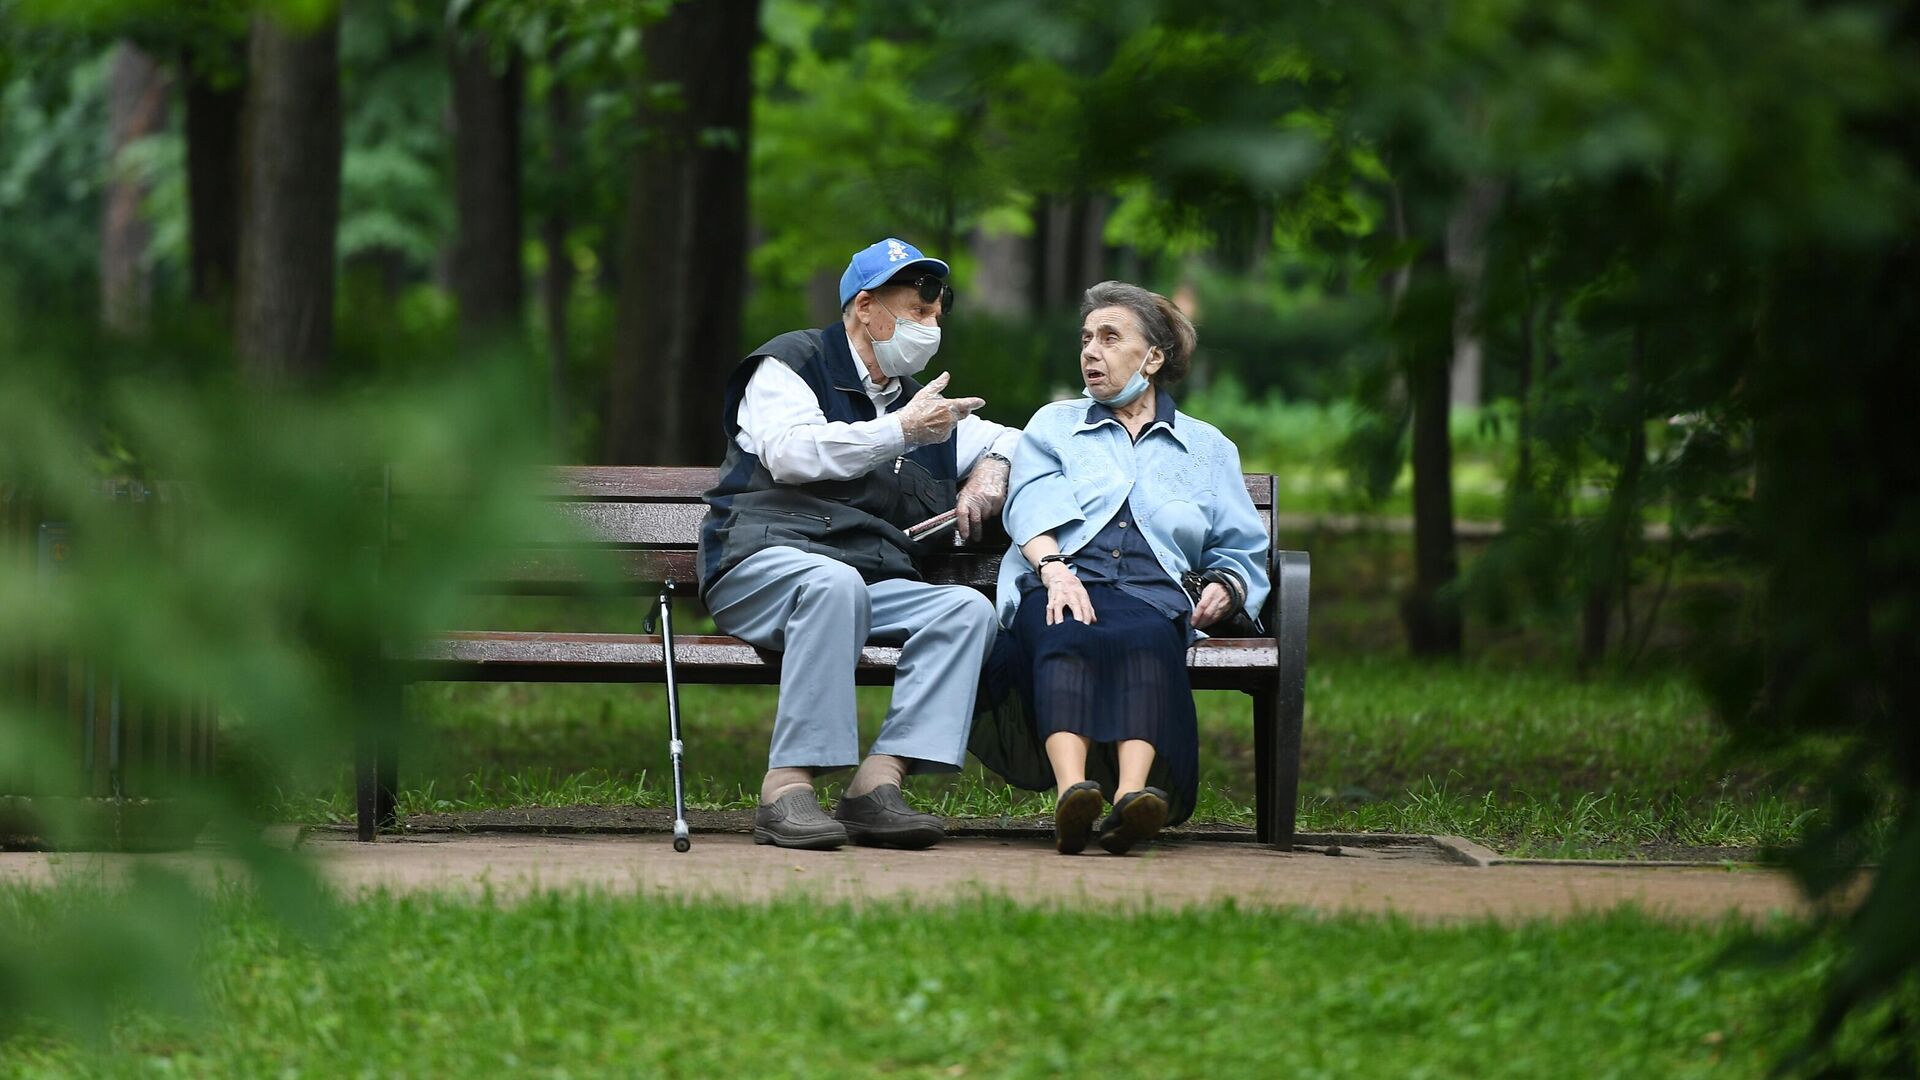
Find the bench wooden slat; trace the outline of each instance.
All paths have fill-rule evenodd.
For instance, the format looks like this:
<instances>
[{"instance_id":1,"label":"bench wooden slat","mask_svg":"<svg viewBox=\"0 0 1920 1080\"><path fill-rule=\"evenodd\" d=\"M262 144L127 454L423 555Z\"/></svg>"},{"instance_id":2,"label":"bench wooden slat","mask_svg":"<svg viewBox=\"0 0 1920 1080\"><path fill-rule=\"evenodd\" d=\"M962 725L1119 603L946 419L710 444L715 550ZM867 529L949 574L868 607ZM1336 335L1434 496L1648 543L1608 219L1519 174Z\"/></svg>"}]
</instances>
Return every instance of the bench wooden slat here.
<instances>
[{"instance_id":1,"label":"bench wooden slat","mask_svg":"<svg viewBox=\"0 0 1920 1080\"><path fill-rule=\"evenodd\" d=\"M606 591L630 595L651 594L664 580L674 580L690 595L697 580L697 553L691 549L625 549L531 548L507 550L469 585L470 591L483 594L560 595Z\"/></svg>"},{"instance_id":2,"label":"bench wooden slat","mask_svg":"<svg viewBox=\"0 0 1920 1080\"><path fill-rule=\"evenodd\" d=\"M549 527L527 539L533 543L562 544L581 541L662 547L682 547L695 545L708 508L700 502L664 503L591 501L562 503L553 507L554 513L540 518Z\"/></svg>"},{"instance_id":3,"label":"bench wooden slat","mask_svg":"<svg viewBox=\"0 0 1920 1080\"><path fill-rule=\"evenodd\" d=\"M718 480L718 467L658 467L645 469L603 466L553 468L547 472L539 489L542 494L555 498L592 499L657 500L698 499Z\"/></svg>"},{"instance_id":4,"label":"bench wooden slat","mask_svg":"<svg viewBox=\"0 0 1920 1080\"><path fill-rule=\"evenodd\" d=\"M689 549L654 549L640 548L602 549L530 548L509 550L470 585L470 591L481 594L526 595L559 595L607 592L619 595L641 595L653 592L661 582L671 579L680 584L682 593L691 596L697 581L696 552ZM994 598L1002 551L963 548L942 552L929 558L923 566L925 579L939 583L967 585Z\"/></svg>"},{"instance_id":5,"label":"bench wooden slat","mask_svg":"<svg viewBox=\"0 0 1920 1080\"><path fill-rule=\"evenodd\" d=\"M541 505L540 512L528 516L525 531L512 539L519 544L542 547L628 545L668 548L693 548L708 508L699 501L641 502L570 500ZM389 526L390 543L401 547L414 540L407 509L438 500L450 508L457 504L454 499L407 499L395 513Z\"/></svg>"},{"instance_id":6,"label":"bench wooden slat","mask_svg":"<svg viewBox=\"0 0 1920 1080\"><path fill-rule=\"evenodd\" d=\"M696 552L690 549L604 549L531 548L509 550L469 586L471 591L482 594L543 595L581 594L602 591L634 595L650 593L663 581L672 578L690 596L697 580ZM944 584L964 584L990 595L994 593L1002 551L996 550L957 549L932 556L923 567L927 579Z\"/></svg>"},{"instance_id":7,"label":"bench wooden slat","mask_svg":"<svg viewBox=\"0 0 1920 1080\"><path fill-rule=\"evenodd\" d=\"M388 659L403 667L411 678L454 681L659 682L665 673L662 640L659 635L487 631L446 633L406 647L390 647ZM778 683L780 658L726 635L677 635L675 640L675 662L684 682L773 685ZM1275 639L1204 639L1187 651L1193 685L1200 689L1245 689L1274 667L1279 650ZM855 679L865 685L892 683L899 648L871 645L863 648Z\"/></svg>"},{"instance_id":8,"label":"bench wooden slat","mask_svg":"<svg viewBox=\"0 0 1920 1080\"><path fill-rule=\"evenodd\" d=\"M595 466L591 467L555 467L543 470L534 478L533 491L542 498L562 500L655 501L698 501L717 479L717 467L683 467L639 468ZM1245 474L1244 483L1257 508L1271 509L1274 499L1274 481L1269 474ZM453 493L395 473L393 493L398 498L446 496Z\"/></svg>"},{"instance_id":9,"label":"bench wooden slat","mask_svg":"<svg viewBox=\"0 0 1920 1080\"><path fill-rule=\"evenodd\" d=\"M716 482L718 466L673 467L566 466L538 468L513 477L527 493L544 500L589 499L675 501L697 500ZM458 497L479 478L441 473L424 474L395 467L385 475L395 499Z\"/></svg>"},{"instance_id":10,"label":"bench wooden slat","mask_svg":"<svg viewBox=\"0 0 1920 1080\"><path fill-rule=\"evenodd\" d=\"M685 503L578 501L554 504L553 513L537 515L531 534L521 538L527 545L552 546L605 544L663 548L692 547L698 542L699 530L708 510L703 503ZM398 517L393 528L394 543L403 544L408 540L404 516ZM1263 528L1271 533L1271 510L1259 510ZM989 545L997 552L1004 552L1004 533L1000 545Z\"/></svg>"}]
</instances>

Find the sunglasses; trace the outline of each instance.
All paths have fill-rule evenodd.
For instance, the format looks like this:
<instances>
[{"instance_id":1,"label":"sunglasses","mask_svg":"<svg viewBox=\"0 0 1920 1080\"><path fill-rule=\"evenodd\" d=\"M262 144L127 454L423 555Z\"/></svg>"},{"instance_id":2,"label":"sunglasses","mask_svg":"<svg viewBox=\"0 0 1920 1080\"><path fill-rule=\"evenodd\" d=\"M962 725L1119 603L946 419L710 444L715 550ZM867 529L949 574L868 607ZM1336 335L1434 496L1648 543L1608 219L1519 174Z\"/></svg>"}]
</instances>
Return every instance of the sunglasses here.
<instances>
[{"instance_id":1,"label":"sunglasses","mask_svg":"<svg viewBox=\"0 0 1920 1080\"><path fill-rule=\"evenodd\" d=\"M942 314L950 313L954 307L955 292L943 279L928 274L911 277L897 277L886 282L887 286L904 286L914 288L921 301L931 303L937 300L941 306Z\"/></svg>"}]
</instances>

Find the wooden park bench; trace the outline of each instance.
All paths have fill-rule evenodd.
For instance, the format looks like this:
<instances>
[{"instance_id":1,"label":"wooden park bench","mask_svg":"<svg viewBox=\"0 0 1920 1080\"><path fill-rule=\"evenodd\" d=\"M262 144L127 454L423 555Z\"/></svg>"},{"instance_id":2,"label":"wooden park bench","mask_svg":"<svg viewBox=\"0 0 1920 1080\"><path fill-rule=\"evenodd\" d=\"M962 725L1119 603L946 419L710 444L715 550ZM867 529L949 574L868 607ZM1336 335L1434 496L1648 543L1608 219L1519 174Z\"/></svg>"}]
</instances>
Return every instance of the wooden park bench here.
<instances>
[{"instance_id":1,"label":"wooden park bench","mask_svg":"<svg viewBox=\"0 0 1920 1080\"><path fill-rule=\"evenodd\" d=\"M715 480L711 468L576 467L552 469L543 489L558 519L571 519L578 527L504 553L492 580L473 583L480 593L565 596L593 587L610 569L621 589L650 599L669 578L691 596L696 592L695 548L706 508L700 496ZM1188 651L1193 688L1240 690L1251 695L1255 738L1257 838L1277 848L1290 849L1294 837L1306 664L1310 562L1306 554L1272 546L1273 596L1260 620L1272 638L1205 638ZM389 647L386 685L394 692L414 681L658 683L664 681L663 647L659 635L492 631L449 632L428 640ZM728 636L679 634L674 637L675 673L679 684L778 685L780 656ZM358 837L371 841L378 826L394 826L398 733L375 727L363 733L356 757ZM928 581L972 586L992 597L1006 537L995 528L999 540L943 551L922 568ZM872 644L863 649L855 678L862 685L892 684L899 649ZM1272 537L1274 482L1270 475L1248 474L1245 484ZM397 489L387 493L394 506L409 498L445 497L445 493ZM697 748L699 720L690 719L684 736ZM553 542L562 534L591 537L585 545ZM402 716L398 701L390 701L389 716Z\"/></svg>"}]
</instances>

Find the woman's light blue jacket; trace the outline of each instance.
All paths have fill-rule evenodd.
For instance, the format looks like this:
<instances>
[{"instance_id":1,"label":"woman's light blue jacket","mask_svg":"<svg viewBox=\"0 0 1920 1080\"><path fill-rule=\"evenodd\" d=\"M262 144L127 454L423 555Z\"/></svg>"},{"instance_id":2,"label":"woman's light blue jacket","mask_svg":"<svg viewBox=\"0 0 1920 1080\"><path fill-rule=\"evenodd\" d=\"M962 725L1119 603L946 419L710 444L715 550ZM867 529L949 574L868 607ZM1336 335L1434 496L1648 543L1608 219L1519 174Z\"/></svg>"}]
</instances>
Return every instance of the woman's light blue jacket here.
<instances>
[{"instance_id":1,"label":"woman's light blue jacket","mask_svg":"<svg viewBox=\"0 0 1920 1080\"><path fill-rule=\"evenodd\" d=\"M1269 591L1269 537L1245 487L1237 447L1215 427L1170 407L1172 399L1161 392L1157 419L1136 444L1107 407L1085 399L1057 402L1042 407L1026 426L1014 457L1003 521L1014 543L1003 559L997 584L997 609L1002 626L1010 626L1020 600L1018 578L1033 570L1019 547L1041 533L1052 533L1064 553L1075 554L1129 501L1139 528L1165 571L1177 582L1186 570L1222 568L1235 572L1247 585L1246 610L1257 614Z\"/></svg>"}]
</instances>

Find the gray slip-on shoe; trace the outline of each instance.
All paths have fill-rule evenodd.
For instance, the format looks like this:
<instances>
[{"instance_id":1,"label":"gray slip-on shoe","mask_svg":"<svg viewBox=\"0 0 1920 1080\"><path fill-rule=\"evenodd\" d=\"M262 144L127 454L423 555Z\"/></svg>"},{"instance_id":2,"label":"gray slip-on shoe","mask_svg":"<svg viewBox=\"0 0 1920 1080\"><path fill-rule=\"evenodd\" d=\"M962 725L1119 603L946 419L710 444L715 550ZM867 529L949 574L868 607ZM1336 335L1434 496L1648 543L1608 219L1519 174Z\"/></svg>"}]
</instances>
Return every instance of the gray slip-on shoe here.
<instances>
[{"instance_id":1,"label":"gray slip-on shoe","mask_svg":"<svg viewBox=\"0 0 1920 1080\"><path fill-rule=\"evenodd\" d=\"M1055 811L1056 849L1060 854L1075 855L1084 851L1091 839L1094 823L1098 820L1105 801L1098 784L1092 781L1082 781L1071 786L1058 797Z\"/></svg>"},{"instance_id":2,"label":"gray slip-on shoe","mask_svg":"<svg viewBox=\"0 0 1920 1080\"><path fill-rule=\"evenodd\" d=\"M824 812L812 790L795 790L769 804L761 804L756 811L753 835L756 844L768 844L786 848L812 850L834 850L845 844L848 838L848 830Z\"/></svg>"},{"instance_id":3,"label":"gray slip-on shoe","mask_svg":"<svg viewBox=\"0 0 1920 1080\"><path fill-rule=\"evenodd\" d=\"M1165 825L1170 809L1167 793L1157 788L1149 787L1123 795L1100 827L1099 844L1111 854L1124 855L1135 845L1153 839Z\"/></svg>"},{"instance_id":4,"label":"gray slip-on shoe","mask_svg":"<svg viewBox=\"0 0 1920 1080\"><path fill-rule=\"evenodd\" d=\"M890 784L878 787L859 797L843 797L835 808L834 818L845 826L847 835L856 844L916 849L929 847L946 838L942 820L934 815L915 811L906 802L899 786Z\"/></svg>"}]
</instances>

